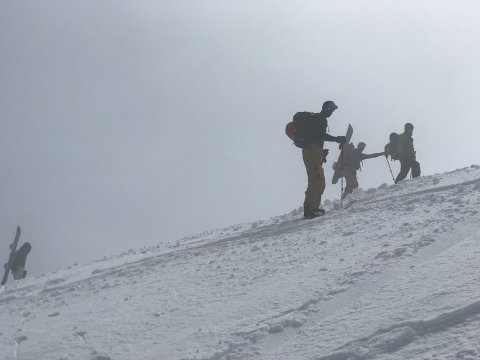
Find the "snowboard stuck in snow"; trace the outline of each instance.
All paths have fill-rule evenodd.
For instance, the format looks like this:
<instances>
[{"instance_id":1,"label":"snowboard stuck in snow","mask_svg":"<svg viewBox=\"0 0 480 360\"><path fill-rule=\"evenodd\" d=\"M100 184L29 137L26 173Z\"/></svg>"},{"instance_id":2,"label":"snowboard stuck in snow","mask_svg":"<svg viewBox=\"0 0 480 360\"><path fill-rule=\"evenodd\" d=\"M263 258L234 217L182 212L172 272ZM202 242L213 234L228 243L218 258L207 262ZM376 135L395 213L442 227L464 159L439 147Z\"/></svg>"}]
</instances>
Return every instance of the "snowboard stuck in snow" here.
<instances>
[{"instance_id":1,"label":"snowboard stuck in snow","mask_svg":"<svg viewBox=\"0 0 480 360\"><path fill-rule=\"evenodd\" d=\"M4 266L5 271L4 274L3 278L0 285L5 285L8 279L8 276L12 265L14 260L15 254L20 237L21 231L21 227L17 226L16 234L13 242L10 246L10 253L8 261Z\"/></svg>"}]
</instances>

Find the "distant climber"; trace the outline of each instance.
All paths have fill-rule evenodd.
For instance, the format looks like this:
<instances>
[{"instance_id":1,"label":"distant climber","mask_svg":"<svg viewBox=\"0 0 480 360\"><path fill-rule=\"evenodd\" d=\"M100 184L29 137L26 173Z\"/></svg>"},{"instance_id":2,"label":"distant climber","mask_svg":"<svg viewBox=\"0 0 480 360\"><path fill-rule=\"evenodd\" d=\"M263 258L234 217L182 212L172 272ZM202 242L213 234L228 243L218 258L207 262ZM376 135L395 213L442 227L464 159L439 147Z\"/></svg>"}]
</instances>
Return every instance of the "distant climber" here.
<instances>
[{"instance_id":1,"label":"distant climber","mask_svg":"<svg viewBox=\"0 0 480 360\"><path fill-rule=\"evenodd\" d=\"M346 185L344 193L342 194L342 198L345 198L346 195L352 193L355 188L358 188L357 171L361 169L362 161L368 159L374 158L385 155L385 152L382 152L370 154L364 154L363 151L367 145L363 142L359 142L356 148L351 144L345 146L345 149L351 148L349 151L345 153L345 158L344 165L342 173L346 181Z\"/></svg>"},{"instance_id":2,"label":"distant climber","mask_svg":"<svg viewBox=\"0 0 480 360\"><path fill-rule=\"evenodd\" d=\"M27 273L25 269L26 259L32 248L30 243L26 242L15 252L14 256L13 261L10 267L14 280L24 279Z\"/></svg>"},{"instance_id":3,"label":"distant climber","mask_svg":"<svg viewBox=\"0 0 480 360\"><path fill-rule=\"evenodd\" d=\"M406 123L404 127L405 131L398 136L396 147L398 159L400 160L401 166L400 172L395 180L395 184L406 178L410 170L411 170L412 179L421 175L420 164L416 160L416 152L414 149L412 134L413 134L414 126L410 123Z\"/></svg>"}]
</instances>

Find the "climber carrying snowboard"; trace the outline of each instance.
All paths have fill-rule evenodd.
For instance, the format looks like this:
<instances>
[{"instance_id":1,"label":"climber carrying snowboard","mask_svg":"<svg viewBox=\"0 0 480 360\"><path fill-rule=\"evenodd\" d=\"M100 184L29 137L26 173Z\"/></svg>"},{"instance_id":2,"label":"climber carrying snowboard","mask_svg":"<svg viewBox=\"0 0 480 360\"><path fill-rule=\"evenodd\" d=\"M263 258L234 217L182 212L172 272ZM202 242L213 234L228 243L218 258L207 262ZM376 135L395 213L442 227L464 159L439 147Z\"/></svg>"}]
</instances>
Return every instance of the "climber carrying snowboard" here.
<instances>
[{"instance_id":1,"label":"climber carrying snowboard","mask_svg":"<svg viewBox=\"0 0 480 360\"><path fill-rule=\"evenodd\" d=\"M363 160L374 158L385 155L385 152L382 152L370 154L364 154L363 151L367 145L363 142L359 142L356 148L352 144L346 145L345 148L346 148L350 145L351 149L345 153L345 159L342 174L346 181L346 185L344 193L342 195L342 200L347 195L353 192L353 190L359 186L357 178L357 171L361 169L362 164Z\"/></svg>"}]
</instances>

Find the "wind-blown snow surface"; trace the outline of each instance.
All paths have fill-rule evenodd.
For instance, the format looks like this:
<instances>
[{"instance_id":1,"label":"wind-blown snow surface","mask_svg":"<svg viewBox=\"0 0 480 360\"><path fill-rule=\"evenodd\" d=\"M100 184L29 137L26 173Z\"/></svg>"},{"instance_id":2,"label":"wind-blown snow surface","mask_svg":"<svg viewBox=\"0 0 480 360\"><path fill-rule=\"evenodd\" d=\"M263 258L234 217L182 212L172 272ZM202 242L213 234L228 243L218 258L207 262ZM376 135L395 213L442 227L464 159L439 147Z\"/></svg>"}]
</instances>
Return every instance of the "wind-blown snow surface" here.
<instances>
[{"instance_id":1,"label":"wind-blown snow surface","mask_svg":"<svg viewBox=\"0 0 480 360\"><path fill-rule=\"evenodd\" d=\"M85 266L76 266L54 273L10 283L0 294L0 359L82 359L111 360L204 359L320 360L369 359L480 359L480 167L473 166L449 173L424 177L353 194L358 201L347 209L338 209L338 203L327 203L327 216L310 221L300 220L302 214L297 210L287 215L221 230L214 230L182 240L171 247L145 249Z\"/></svg>"}]
</instances>

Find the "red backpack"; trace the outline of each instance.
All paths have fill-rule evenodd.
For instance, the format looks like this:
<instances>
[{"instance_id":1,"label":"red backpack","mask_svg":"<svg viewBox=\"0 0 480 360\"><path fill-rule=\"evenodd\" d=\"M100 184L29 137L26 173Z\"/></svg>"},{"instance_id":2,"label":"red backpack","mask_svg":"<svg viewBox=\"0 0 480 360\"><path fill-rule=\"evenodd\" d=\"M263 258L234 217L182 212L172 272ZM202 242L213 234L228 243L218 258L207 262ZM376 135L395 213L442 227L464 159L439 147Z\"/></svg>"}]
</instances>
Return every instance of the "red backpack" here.
<instances>
[{"instance_id":1,"label":"red backpack","mask_svg":"<svg viewBox=\"0 0 480 360\"><path fill-rule=\"evenodd\" d=\"M293 141L295 141L295 134L296 132L295 125L292 120L292 122L287 123L285 130L286 135Z\"/></svg>"}]
</instances>

